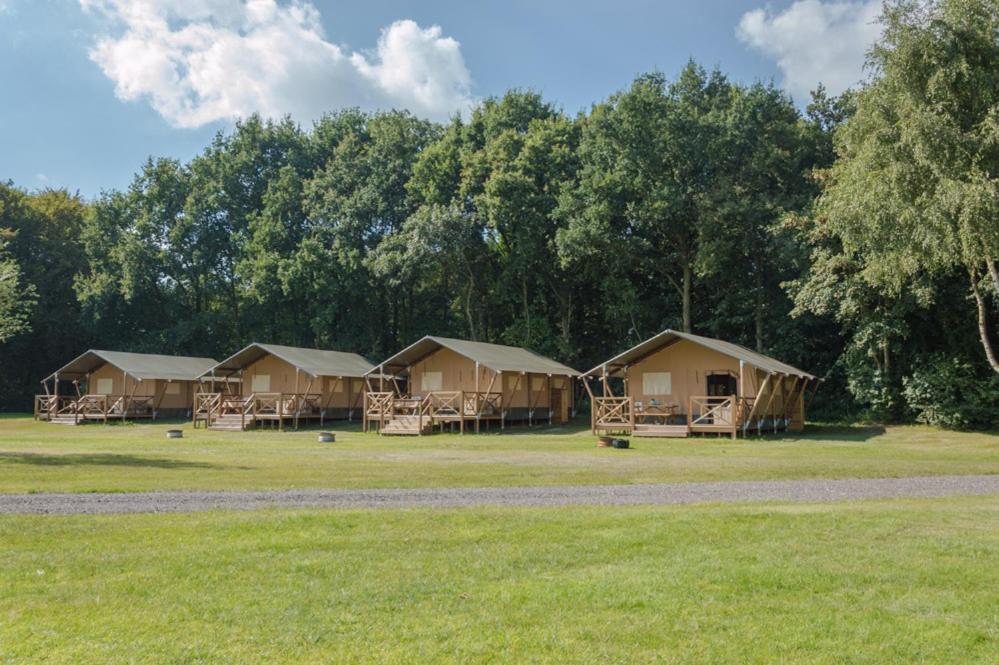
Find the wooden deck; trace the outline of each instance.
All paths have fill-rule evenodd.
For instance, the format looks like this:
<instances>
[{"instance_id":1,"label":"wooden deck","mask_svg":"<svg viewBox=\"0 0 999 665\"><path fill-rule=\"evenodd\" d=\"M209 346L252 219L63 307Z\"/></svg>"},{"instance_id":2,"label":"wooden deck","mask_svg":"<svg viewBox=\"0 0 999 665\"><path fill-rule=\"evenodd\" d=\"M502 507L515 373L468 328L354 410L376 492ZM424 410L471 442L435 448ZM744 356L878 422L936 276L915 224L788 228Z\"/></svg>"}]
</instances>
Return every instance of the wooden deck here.
<instances>
[{"instance_id":1,"label":"wooden deck","mask_svg":"<svg viewBox=\"0 0 999 665\"><path fill-rule=\"evenodd\" d=\"M326 411L321 404L322 395L311 393L254 393L248 396L229 395L221 393L196 393L192 419L195 429L201 424L209 429L220 430L241 431L267 425L283 430L287 424L297 429L302 423L317 422L321 425L327 420Z\"/></svg>"},{"instance_id":2,"label":"wooden deck","mask_svg":"<svg viewBox=\"0 0 999 665\"><path fill-rule=\"evenodd\" d=\"M55 424L78 425L90 422L99 422L106 423L110 420L155 419L154 396L110 395L89 394L76 396L35 395L34 418Z\"/></svg>"},{"instance_id":3,"label":"wooden deck","mask_svg":"<svg viewBox=\"0 0 999 665\"><path fill-rule=\"evenodd\" d=\"M755 399L735 396L722 397L710 396L690 397L685 413L663 416L657 411L652 419L661 422L647 422L648 413L637 411L632 397L595 397L593 398L592 429L595 434L606 433L621 433L641 437L687 437L693 434L717 434L728 435L735 439L739 434L746 435L751 431L799 431L803 423L790 412L790 404L780 413L757 415Z\"/></svg>"},{"instance_id":4,"label":"wooden deck","mask_svg":"<svg viewBox=\"0 0 999 665\"><path fill-rule=\"evenodd\" d=\"M435 427L441 428L457 425L460 433L464 433L469 426L474 426L477 433L483 424L498 424L502 430L508 421L501 393L465 391L432 391L423 396L398 395L392 392L369 392L365 394L364 407L364 432L373 427L382 435L420 435L432 432ZM545 421L551 422L551 413Z\"/></svg>"}]
</instances>

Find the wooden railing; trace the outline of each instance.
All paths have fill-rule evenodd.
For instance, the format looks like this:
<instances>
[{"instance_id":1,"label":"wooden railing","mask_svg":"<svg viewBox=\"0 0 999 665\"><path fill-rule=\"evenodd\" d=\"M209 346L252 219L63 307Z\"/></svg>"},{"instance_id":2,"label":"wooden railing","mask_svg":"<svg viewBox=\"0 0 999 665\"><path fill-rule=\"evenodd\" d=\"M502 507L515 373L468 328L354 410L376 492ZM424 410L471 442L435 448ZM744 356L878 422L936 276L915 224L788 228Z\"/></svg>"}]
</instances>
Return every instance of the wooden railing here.
<instances>
[{"instance_id":1,"label":"wooden railing","mask_svg":"<svg viewBox=\"0 0 999 665\"><path fill-rule=\"evenodd\" d=\"M366 392L364 397L363 416L363 430L368 432L369 422L377 422L379 429L387 419L391 418L393 401L396 395L391 392Z\"/></svg>"},{"instance_id":2,"label":"wooden railing","mask_svg":"<svg viewBox=\"0 0 999 665\"><path fill-rule=\"evenodd\" d=\"M427 412L430 417L447 418L458 418L463 412L463 406L466 393L459 391L435 391L427 394L422 400L427 404Z\"/></svg>"},{"instance_id":3,"label":"wooden railing","mask_svg":"<svg viewBox=\"0 0 999 665\"><path fill-rule=\"evenodd\" d=\"M438 422L460 422L462 431L466 420L495 417L502 414L502 394L496 392L436 391L432 391L423 396L396 395L390 392L366 392L364 398L364 426L366 432L370 422L376 422L380 426L398 416L416 416L422 432L424 424Z\"/></svg>"},{"instance_id":4,"label":"wooden railing","mask_svg":"<svg viewBox=\"0 0 999 665\"><path fill-rule=\"evenodd\" d=\"M35 395L34 404L34 420L50 418L52 414L56 413L59 408L59 400L64 399L72 399L53 395Z\"/></svg>"},{"instance_id":5,"label":"wooden railing","mask_svg":"<svg viewBox=\"0 0 999 665\"><path fill-rule=\"evenodd\" d=\"M689 400L688 416L690 427L705 426L734 429L738 423L738 415L735 396L722 397L710 396L691 396Z\"/></svg>"},{"instance_id":6,"label":"wooden railing","mask_svg":"<svg viewBox=\"0 0 999 665\"><path fill-rule=\"evenodd\" d=\"M75 423L86 420L101 420L106 423L109 418L119 418L123 420L130 417L147 416L155 417L155 398L151 396L89 394L76 397L43 395L35 396L35 419L66 418L72 416Z\"/></svg>"},{"instance_id":7,"label":"wooden railing","mask_svg":"<svg viewBox=\"0 0 999 665\"><path fill-rule=\"evenodd\" d=\"M612 431L632 431L635 425L634 412L634 406L632 397L593 397L593 403L592 428L595 432L599 430Z\"/></svg>"},{"instance_id":8,"label":"wooden railing","mask_svg":"<svg viewBox=\"0 0 999 665\"><path fill-rule=\"evenodd\" d=\"M85 395L77 399L75 412L78 418L85 419L89 418L94 419L100 418L106 423L109 413L109 401L113 397L106 395ZM111 403L116 404L125 398L123 396L119 396Z\"/></svg>"},{"instance_id":9,"label":"wooden railing","mask_svg":"<svg viewBox=\"0 0 999 665\"><path fill-rule=\"evenodd\" d=\"M464 412L467 416L482 417L484 416L488 417L500 414L502 413L502 393L480 392L469 392L464 394Z\"/></svg>"},{"instance_id":10,"label":"wooden railing","mask_svg":"<svg viewBox=\"0 0 999 665\"><path fill-rule=\"evenodd\" d=\"M199 393L195 393L192 414L192 424L196 429L199 421L204 421L207 428L210 427L213 421L217 416L221 407L222 393Z\"/></svg>"}]
</instances>

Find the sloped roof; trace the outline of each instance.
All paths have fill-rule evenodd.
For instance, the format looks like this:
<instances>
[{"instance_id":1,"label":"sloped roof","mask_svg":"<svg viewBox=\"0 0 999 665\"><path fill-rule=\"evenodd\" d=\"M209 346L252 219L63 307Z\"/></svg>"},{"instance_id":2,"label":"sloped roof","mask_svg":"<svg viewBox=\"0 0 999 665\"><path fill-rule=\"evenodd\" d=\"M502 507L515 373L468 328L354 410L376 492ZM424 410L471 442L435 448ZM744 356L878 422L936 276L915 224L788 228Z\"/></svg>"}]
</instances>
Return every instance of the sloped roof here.
<instances>
[{"instance_id":1,"label":"sloped roof","mask_svg":"<svg viewBox=\"0 0 999 665\"><path fill-rule=\"evenodd\" d=\"M362 356L355 353L285 346L272 344L253 343L219 363L207 369L203 374L233 372L245 367L266 355L272 355L282 360L314 377L345 377L360 378L373 369L372 364Z\"/></svg>"},{"instance_id":2,"label":"sloped roof","mask_svg":"<svg viewBox=\"0 0 999 665\"><path fill-rule=\"evenodd\" d=\"M667 329L584 373L583 376L594 375L601 371L605 365L611 371L629 365L646 356L679 339L683 339L745 362L767 372L778 373L812 379L817 378L811 374L775 359L730 342Z\"/></svg>"},{"instance_id":3,"label":"sloped roof","mask_svg":"<svg viewBox=\"0 0 999 665\"><path fill-rule=\"evenodd\" d=\"M519 372L575 376L579 374L576 370L524 348L434 336L426 336L378 365L384 366L390 373L409 366L441 348L447 348L496 372Z\"/></svg>"},{"instance_id":4,"label":"sloped roof","mask_svg":"<svg viewBox=\"0 0 999 665\"><path fill-rule=\"evenodd\" d=\"M104 364L110 364L136 379L149 380L196 380L217 362L211 358L177 356L98 350L88 350L46 378L48 380L58 374L60 379L80 379Z\"/></svg>"}]
</instances>

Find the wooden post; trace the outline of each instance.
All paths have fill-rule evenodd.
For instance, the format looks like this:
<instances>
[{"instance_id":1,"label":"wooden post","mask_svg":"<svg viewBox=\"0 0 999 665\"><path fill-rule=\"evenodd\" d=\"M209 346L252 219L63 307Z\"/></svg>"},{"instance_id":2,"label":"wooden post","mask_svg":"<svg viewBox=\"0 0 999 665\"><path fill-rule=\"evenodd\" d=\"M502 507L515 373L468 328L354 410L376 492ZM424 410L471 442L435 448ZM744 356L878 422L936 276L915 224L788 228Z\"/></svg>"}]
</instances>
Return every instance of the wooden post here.
<instances>
[{"instance_id":1,"label":"wooden post","mask_svg":"<svg viewBox=\"0 0 999 665\"><path fill-rule=\"evenodd\" d=\"M476 407L478 406L478 402L480 398L480 365L478 361L475 361L475 375L474 379L475 393L475 401ZM475 430L478 434L480 430L480 424L479 409L476 408L475 425ZM461 407L462 419L464 419L464 403Z\"/></svg>"},{"instance_id":2,"label":"wooden post","mask_svg":"<svg viewBox=\"0 0 999 665\"><path fill-rule=\"evenodd\" d=\"M353 404L352 395L351 391L353 379L348 377L345 388L347 408L348 412L348 422L352 422Z\"/></svg>"},{"instance_id":3,"label":"wooden post","mask_svg":"<svg viewBox=\"0 0 999 665\"><path fill-rule=\"evenodd\" d=\"M589 382L590 377L585 375L581 378L584 388L589 396L591 404L591 430L594 435L597 433L596 428L597 403L592 390L590 387Z\"/></svg>"},{"instance_id":4,"label":"wooden post","mask_svg":"<svg viewBox=\"0 0 999 665\"><path fill-rule=\"evenodd\" d=\"M779 385L782 390L783 376L777 376L777 380L772 383L770 391L771 391L770 397L765 408L761 413L761 419L758 428L758 432L762 434L762 422L774 401ZM772 374L771 376L776 376L776 374Z\"/></svg>"},{"instance_id":5,"label":"wooden post","mask_svg":"<svg viewBox=\"0 0 999 665\"><path fill-rule=\"evenodd\" d=\"M548 410L549 415L548 420L549 426L552 426L553 422L552 405L552 375L548 372L547 377Z\"/></svg>"},{"instance_id":6,"label":"wooden post","mask_svg":"<svg viewBox=\"0 0 999 665\"><path fill-rule=\"evenodd\" d=\"M745 423L743 427L744 436L745 436L751 424L752 419L760 404L762 398L763 392L768 386L773 375L774 374L768 374L762 385L759 388L750 411L747 415Z\"/></svg>"},{"instance_id":7,"label":"wooden post","mask_svg":"<svg viewBox=\"0 0 999 665\"><path fill-rule=\"evenodd\" d=\"M500 409L501 431L505 429L505 420L506 410L505 406L506 384L503 377L502 372L497 372L500 380Z\"/></svg>"}]
</instances>

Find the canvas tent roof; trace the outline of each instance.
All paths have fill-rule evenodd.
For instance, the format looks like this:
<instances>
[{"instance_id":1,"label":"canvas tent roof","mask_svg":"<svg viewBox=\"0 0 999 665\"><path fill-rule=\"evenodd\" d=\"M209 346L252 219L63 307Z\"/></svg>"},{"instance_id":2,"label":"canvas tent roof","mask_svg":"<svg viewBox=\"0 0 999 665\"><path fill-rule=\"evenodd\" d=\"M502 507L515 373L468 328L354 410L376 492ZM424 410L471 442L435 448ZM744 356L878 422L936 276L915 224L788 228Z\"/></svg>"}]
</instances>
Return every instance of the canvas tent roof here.
<instances>
[{"instance_id":1,"label":"canvas tent roof","mask_svg":"<svg viewBox=\"0 0 999 665\"><path fill-rule=\"evenodd\" d=\"M679 339L683 339L740 360L768 372L797 376L808 379L816 379L813 375L775 359L730 342L667 329L586 372L583 376L597 375L605 365L610 372L632 364L650 354Z\"/></svg>"},{"instance_id":2,"label":"canvas tent roof","mask_svg":"<svg viewBox=\"0 0 999 665\"><path fill-rule=\"evenodd\" d=\"M355 353L295 347L271 344L253 343L223 361L207 369L203 374L209 374L213 371L220 374L230 373L245 367L266 355L272 355L282 360L314 377L342 377L361 378L374 367L363 357Z\"/></svg>"},{"instance_id":3,"label":"canvas tent roof","mask_svg":"<svg viewBox=\"0 0 999 665\"><path fill-rule=\"evenodd\" d=\"M576 370L524 348L434 336L426 336L380 364L390 373L397 372L419 361L440 348L447 348L496 372L518 372L575 376L579 374Z\"/></svg>"},{"instance_id":4,"label":"canvas tent roof","mask_svg":"<svg viewBox=\"0 0 999 665\"><path fill-rule=\"evenodd\" d=\"M88 350L46 378L48 380L58 375L60 379L80 379L105 364L109 364L121 370L133 378L143 380L174 380L181 381L197 379L215 364L215 360L211 358L177 356L98 350Z\"/></svg>"}]
</instances>

